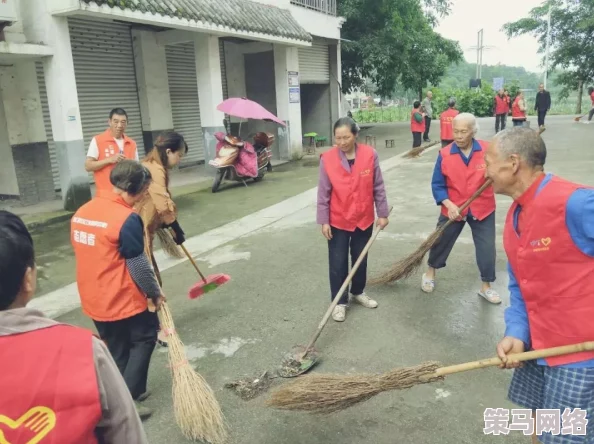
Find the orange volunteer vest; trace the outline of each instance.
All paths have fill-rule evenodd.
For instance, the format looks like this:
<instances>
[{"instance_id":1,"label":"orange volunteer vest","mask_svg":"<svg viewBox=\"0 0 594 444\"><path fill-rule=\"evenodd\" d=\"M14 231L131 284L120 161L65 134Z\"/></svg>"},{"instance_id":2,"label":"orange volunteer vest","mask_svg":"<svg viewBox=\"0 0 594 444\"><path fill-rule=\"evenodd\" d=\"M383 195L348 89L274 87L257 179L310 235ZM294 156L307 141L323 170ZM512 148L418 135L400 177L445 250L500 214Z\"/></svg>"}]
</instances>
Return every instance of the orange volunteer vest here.
<instances>
[{"instance_id":1,"label":"orange volunteer vest","mask_svg":"<svg viewBox=\"0 0 594 444\"><path fill-rule=\"evenodd\" d=\"M507 98L503 97L503 98L498 95L495 96L496 105L496 109L495 113L498 115L503 114L507 114L509 110L509 106L508 103Z\"/></svg>"},{"instance_id":2,"label":"orange volunteer vest","mask_svg":"<svg viewBox=\"0 0 594 444\"><path fill-rule=\"evenodd\" d=\"M417 111L413 109L411 112L411 132L421 132L421 133L425 131L425 120L424 117L421 123L420 123L415 120L414 115Z\"/></svg>"},{"instance_id":3,"label":"orange volunteer vest","mask_svg":"<svg viewBox=\"0 0 594 444\"><path fill-rule=\"evenodd\" d=\"M94 432L102 415L97 377L93 358L92 333L81 328L59 324L54 326L28 332L0 337L0 361L2 365L2 376L0 380L0 442L16 444L34 443L47 444L90 444L98 442Z\"/></svg>"},{"instance_id":4,"label":"orange volunteer vest","mask_svg":"<svg viewBox=\"0 0 594 444\"><path fill-rule=\"evenodd\" d=\"M103 160L119 153L119 148L109 129L95 137L98 148L98 160ZM94 177L96 188L96 195L98 196L105 192L108 196L112 192L113 186L110 181L110 174L114 167L114 165L108 165L103 168L94 172ZM135 141L124 135L124 148L123 153L126 158L132 160L136 159L137 146Z\"/></svg>"},{"instance_id":5,"label":"orange volunteer vest","mask_svg":"<svg viewBox=\"0 0 594 444\"><path fill-rule=\"evenodd\" d=\"M449 107L446 111L442 112L440 116L440 120L441 140L454 140L453 127L453 119L459 114L458 110Z\"/></svg>"},{"instance_id":6,"label":"orange volunteer vest","mask_svg":"<svg viewBox=\"0 0 594 444\"><path fill-rule=\"evenodd\" d=\"M519 103L520 99L518 96L514 101L512 107L512 119L519 120L525 120L526 118L526 112L521 110L519 106Z\"/></svg>"},{"instance_id":7,"label":"orange volunteer vest","mask_svg":"<svg viewBox=\"0 0 594 444\"><path fill-rule=\"evenodd\" d=\"M550 180L522 210L525 213L519 236L514 229L513 220L518 204L514 202L508 212L504 230L504 248L525 302L529 322L532 348L536 350L590 341L594 339L594 282L591 277L594 273L594 259L582 253L574 243L566 224L566 212L567 202L572 193L583 186L553 176ZM548 365L563 365L593 359L594 352L582 352L545 359Z\"/></svg>"},{"instance_id":8,"label":"orange volunteer vest","mask_svg":"<svg viewBox=\"0 0 594 444\"><path fill-rule=\"evenodd\" d=\"M350 173L345 169L342 163L339 149L336 147L322 154L323 164L332 186L330 202L330 225L336 228L352 232L357 228L364 230L370 227L375 219L374 205L375 205L373 188L374 184L374 148L358 143L355 161Z\"/></svg>"},{"instance_id":9,"label":"orange volunteer vest","mask_svg":"<svg viewBox=\"0 0 594 444\"><path fill-rule=\"evenodd\" d=\"M477 140L481 147L481 151L474 151L467 167L459 153L451 154L452 144L440 150L442 159L441 166L442 173L445 177L448 190L448 198L456 205L460 207L478 190L485 180L484 176L486 167L484 159L484 153L489 143L482 140ZM473 216L479 220L483 220L495 210L495 198L492 186L489 186L480 196L473 201L469 208ZM440 213L447 217L449 213L443 204ZM468 214L468 208L461 214L462 218Z\"/></svg>"},{"instance_id":10,"label":"orange volunteer vest","mask_svg":"<svg viewBox=\"0 0 594 444\"><path fill-rule=\"evenodd\" d=\"M77 284L83 312L93 320L102 321L115 321L131 317L146 310L148 306L146 296L137 286L128 272L124 258L118 253L120 231L125 221L135 211L120 196L113 194L108 197L95 197L84 205L76 212L71 221L71 239L76 259L76 268Z\"/></svg>"}]
</instances>

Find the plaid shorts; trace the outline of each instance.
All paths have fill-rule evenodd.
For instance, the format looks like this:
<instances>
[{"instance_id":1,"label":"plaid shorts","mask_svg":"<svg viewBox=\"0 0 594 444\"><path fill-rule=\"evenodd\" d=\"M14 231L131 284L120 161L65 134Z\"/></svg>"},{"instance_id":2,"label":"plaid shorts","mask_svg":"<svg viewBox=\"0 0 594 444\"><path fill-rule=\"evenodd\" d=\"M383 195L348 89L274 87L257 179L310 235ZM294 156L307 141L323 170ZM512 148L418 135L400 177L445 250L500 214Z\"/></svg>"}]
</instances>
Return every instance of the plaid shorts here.
<instances>
[{"instance_id":1,"label":"plaid shorts","mask_svg":"<svg viewBox=\"0 0 594 444\"><path fill-rule=\"evenodd\" d=\"M524 368L515 369L509 390L508 398L511 402L520 406L525 409L559 409L562 416L566 408L587 410L586 419L588 423L586 427L586 435L554 434L547 432L537 436L543 444L594 444L594 422L591 418L594 413L594 368L580 368L576 369L542 366L533 361L524 362ZM561 427L563 427L563 419L561 415Z\"/></svg>"}]
</instances>

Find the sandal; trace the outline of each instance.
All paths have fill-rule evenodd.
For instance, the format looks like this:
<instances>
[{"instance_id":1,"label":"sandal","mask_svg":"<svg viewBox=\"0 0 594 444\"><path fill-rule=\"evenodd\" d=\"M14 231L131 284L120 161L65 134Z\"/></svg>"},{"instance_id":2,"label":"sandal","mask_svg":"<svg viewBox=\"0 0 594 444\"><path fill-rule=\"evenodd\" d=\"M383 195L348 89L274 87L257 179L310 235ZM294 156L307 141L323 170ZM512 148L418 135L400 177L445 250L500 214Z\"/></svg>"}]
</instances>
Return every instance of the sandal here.
<instances>
[{"instance_id":1,"label":"sandal","mask_svg":"<svg viewBox=\"0 0 594 444\"><path fill-rule=\"evenodd\" d=\"M479 290L478 295L482 297L492 304L500 304L502 301L500 297L496 291L491 288L490 288L485 291L480 291Z\"/></svg>"},{"instance_id":2,"label":"sandal","mask_svg":"<svg viewBox=\"0 0 594 444\"><path fill-rule=\"evenodd\" d=\"M435 281L434 279L430 279L425 275L427 274L423 274L422 279L422 284L421 288L423 292L428 293L432 293L435 287Z\"/></svg>"}]
</instances>

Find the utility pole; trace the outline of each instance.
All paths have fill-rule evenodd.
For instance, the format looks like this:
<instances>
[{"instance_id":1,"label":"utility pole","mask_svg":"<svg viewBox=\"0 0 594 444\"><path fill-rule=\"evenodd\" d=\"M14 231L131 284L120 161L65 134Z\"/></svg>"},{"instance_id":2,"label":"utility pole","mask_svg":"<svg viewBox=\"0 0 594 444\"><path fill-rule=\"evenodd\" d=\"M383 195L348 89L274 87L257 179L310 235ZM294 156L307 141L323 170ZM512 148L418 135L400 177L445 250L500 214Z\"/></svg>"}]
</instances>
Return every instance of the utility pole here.
<instances>
[{"instance_id":1,"label":"utility pole","mask_svg":"<svg viewBox=\"0 0 594 444\"><path fill-rule=\"evenodd\" d=\"M479 79L481 78L481 69L483 62L483 48L484 50L483 41L483 31L482 29L477 33L476 50L476 78Z\"/></svg>"},{"instance_id":2,"label":"utility pole","mask_svg":"<svg viewBox=\"0 0 594 444\"><path fill-rule=\"evenodd\" d=\"M544 80L543 84L545 89L547 88L547 80L549 65L549 53L550 49L551 31L551 4L549 4L548 14L547 19L547 37L546 42L545 65Z\"/></svg>"}]
</instances>

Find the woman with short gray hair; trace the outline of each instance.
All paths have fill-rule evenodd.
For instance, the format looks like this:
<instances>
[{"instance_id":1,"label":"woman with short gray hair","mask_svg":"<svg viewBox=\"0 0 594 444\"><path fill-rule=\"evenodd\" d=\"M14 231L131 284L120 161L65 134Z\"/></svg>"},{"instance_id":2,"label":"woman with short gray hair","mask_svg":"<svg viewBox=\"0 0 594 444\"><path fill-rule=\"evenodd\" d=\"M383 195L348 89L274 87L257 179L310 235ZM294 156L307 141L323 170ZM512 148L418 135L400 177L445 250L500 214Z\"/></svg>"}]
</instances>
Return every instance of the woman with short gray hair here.
<instances>
[{"instance_id":1,"label":"woman with short gray hair","mask_svg":"<svg viewBox=\"0 0 594 444\"><path fill-rule=\"evenodd\" d=\"M466 223L470 225L476 252L476 258L483 286L477 293L490 303L499 304L502 300L490 284L495 281L495 261L496 257L495 238L495 199L492 186L487 188L463 213L459 208L484 184L485 163L484 156L488 145L486 141L476 139L478 124L475 116L469 113L460 113L453 120L453 128L454 142L440 150L435 166L432 181L433 195L437 205L441 206L441 213L438 220L438 227L450 220L455 221L447 227L439 241L429 252L428 269L422 278L422 291L430 293L434 290L436 270L446 266L446 261Z\"/></svg>"}]
</instances>

